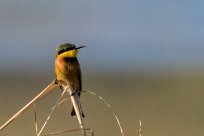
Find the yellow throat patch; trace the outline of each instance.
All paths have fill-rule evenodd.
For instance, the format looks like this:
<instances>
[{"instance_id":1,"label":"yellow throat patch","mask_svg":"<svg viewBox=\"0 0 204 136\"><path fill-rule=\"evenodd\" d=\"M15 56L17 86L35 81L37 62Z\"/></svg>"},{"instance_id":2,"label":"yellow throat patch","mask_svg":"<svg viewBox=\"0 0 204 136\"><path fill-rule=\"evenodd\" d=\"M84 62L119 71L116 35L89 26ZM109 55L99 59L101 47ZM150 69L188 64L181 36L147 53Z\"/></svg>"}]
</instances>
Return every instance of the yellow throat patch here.
<instances>
[{"instance_id":1,"label":"yellow throat patch","mask_svg":"<svg viewBox=\"0 0 204 136\"><path fill-rule=\"evenodd\" d=\"M77 49L72 49L74 50L70 50L63 53L58 56L62 57L66 57L73 58L77 57L78 51Z\"/></svg>"}]
</instances>

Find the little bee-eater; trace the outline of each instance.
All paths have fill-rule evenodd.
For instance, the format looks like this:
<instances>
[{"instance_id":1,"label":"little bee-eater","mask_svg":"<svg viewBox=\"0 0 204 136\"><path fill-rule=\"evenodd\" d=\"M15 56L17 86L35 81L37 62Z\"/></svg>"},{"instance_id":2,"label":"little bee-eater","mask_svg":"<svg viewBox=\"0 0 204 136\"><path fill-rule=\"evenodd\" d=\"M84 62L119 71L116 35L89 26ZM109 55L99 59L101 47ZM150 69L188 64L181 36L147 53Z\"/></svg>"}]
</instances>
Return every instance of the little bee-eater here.
<instances>
[{"instance_id":1,"label":"little bee-eater","mask_svg":"<svg viewBox=\"0 0 204 136\"><path fill-rule=\"evenodd\" d=\"M78 48L79 49L87 46L81 46L77 47L73 44L69 43L65 43L60 45L56 48L56 54L55 67L56 79L59 81L61 81L69 85L70 89L74 92L78 93L79 98L80 96L80 92L82 89L82 77L80 67L80 65L77 59ZM71 116L75 116L76 114L76 113L73 107L71 114ZM85 117L83 113L82 112L82 116Z\"/></svg>"}]
</instances>

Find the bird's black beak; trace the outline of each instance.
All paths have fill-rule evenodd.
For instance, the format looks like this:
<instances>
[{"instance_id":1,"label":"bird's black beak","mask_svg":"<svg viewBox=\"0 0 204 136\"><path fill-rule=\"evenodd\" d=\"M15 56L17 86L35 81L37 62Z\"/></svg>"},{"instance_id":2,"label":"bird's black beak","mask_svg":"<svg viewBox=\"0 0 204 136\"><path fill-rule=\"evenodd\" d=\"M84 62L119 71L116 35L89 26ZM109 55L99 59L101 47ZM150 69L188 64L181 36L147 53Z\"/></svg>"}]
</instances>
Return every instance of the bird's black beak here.
<instances>
[{"instance_id":1,"label":"bird's black beak","mask_svg":"<svg viewBox=\"0 0 204 136\"><path fill-rule=\"evenodd\" d=\"M76 49L80 49L88 46L78 46L80 47L76 47Z\"/></svg>"}]
</instances>

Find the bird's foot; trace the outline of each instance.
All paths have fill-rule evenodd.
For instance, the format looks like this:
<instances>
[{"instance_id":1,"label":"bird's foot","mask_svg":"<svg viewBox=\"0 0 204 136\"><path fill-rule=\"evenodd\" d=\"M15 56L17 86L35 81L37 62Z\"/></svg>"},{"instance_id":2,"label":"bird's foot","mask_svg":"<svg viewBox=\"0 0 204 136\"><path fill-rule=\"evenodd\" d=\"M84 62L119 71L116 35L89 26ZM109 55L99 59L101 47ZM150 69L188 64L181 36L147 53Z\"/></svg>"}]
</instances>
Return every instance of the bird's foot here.
<instances>
[{"instance_id":1,"label":"bird's foot","mask_svg":"<svg viewBox=\"0 0 204 136\"><path fill-rule=\"evenodd\" d=\"M54 79L54 84L58 84L59 82L59 80L58 79Z\"/></svg>"},{"instance_id":2,"label":"bird's foot","mask_svg":"<svg viewBox=\"0 0 204 136\"><path fill-rule=\"evenodd\" d=\"M65 82L61 80L55 79L54 82L54 84L60 85L60 87L59 85L60 89L64 90L64 87L61 85L66 83Z\"/></svg>"}]
</instances>

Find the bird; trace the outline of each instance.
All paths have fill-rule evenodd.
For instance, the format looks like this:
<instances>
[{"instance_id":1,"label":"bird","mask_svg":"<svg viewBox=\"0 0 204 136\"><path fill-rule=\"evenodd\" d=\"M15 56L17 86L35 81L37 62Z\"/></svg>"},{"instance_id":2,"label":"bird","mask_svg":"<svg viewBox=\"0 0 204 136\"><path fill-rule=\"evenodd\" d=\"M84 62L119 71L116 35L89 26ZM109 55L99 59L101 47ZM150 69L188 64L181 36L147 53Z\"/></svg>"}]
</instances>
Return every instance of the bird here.
<instances>
[{"instance_id":1,"label":"bird","mask_svg":"<svg viewBox=\"0 0 204 136\"><path fill-rule=\"evenodd\" d=\"M73 93L74 92L78 93L79 98L80 96L80 91L82 91L82 76L81 72L80 65L77 58L78 50L87 46L82 46L76 47L76 45L71 43L62 43L64 44L60 44L56 49L55 69L56 80L59 81L61 81L67 85L69 85L69 86ZM71 113L71 116L76 116L76 113L73 106ZM85 117L84 113L82 111L82 117Z\"/></svg>"}]
</instances>

